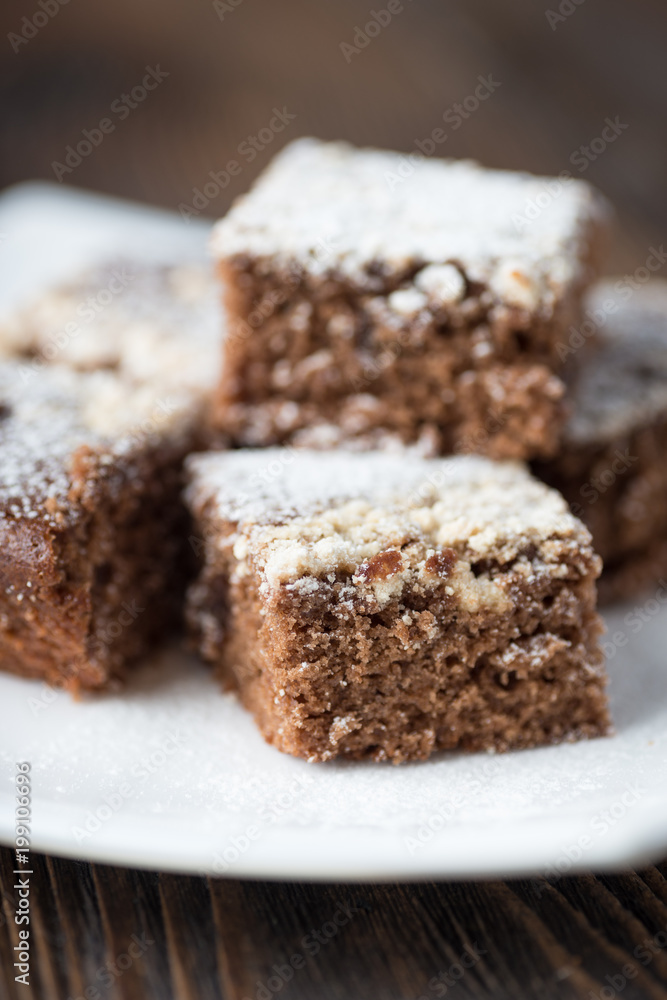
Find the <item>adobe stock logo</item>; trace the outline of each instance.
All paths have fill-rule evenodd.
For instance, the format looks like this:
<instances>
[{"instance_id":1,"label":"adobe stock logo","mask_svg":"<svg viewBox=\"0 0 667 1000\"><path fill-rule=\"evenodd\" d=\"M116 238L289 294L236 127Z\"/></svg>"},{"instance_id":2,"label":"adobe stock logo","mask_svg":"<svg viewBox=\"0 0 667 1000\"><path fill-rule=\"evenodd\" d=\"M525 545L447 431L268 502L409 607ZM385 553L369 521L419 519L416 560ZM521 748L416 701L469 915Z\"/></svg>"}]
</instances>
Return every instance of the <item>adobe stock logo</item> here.
<instances>
[{"instance_id":1,"label":"adobe stock logo","mask_svg":"<svg viewBox=\"0 0 667 1000\"><path fill-rule=\"evenodd\" d=\"M32 16L24 16L21 22L21 32L10 32L7 37L11 47L15 53L19 52L22 45L28 44L49 21L55 17L63 6L67 4L70 0L38 0L38 10L34 12Z\"/></svg>"},{"instance_id":2,"label":"adobe stock logo","mask_svg":"<svg viewBox=\"0 0 667 1000\"><path fill-rule=\"evenodd\" d=\"M399 0L389 0L386 7L379 10L370 10L369 19L363 26L356 25L352 42L340 42L339 47L345 61L349 66L354 55L359 55L392 21L394 17L404 11L404 4Z\"/></svg>"},{"instance_id":3,"label":"adobe stock logo","mask_svg":"<svg viewBox=\"0 0 667 1000\"><path fill-rule=\"evenodd\" d=\"M146 100L150 92L154 91L171 74L157 66L145 66L146 72L142 80L127 93L123 93L111 103L109 110L110 114L101 118L92 128L84 128L81 132L81 137L75 144L70 144L65 148L63 162L55 160L50 163L57 181L62 182L65 175L70 174L101 145L107 135L115 132L118 122L123 121Z\"/></svg>"}]
</instances>

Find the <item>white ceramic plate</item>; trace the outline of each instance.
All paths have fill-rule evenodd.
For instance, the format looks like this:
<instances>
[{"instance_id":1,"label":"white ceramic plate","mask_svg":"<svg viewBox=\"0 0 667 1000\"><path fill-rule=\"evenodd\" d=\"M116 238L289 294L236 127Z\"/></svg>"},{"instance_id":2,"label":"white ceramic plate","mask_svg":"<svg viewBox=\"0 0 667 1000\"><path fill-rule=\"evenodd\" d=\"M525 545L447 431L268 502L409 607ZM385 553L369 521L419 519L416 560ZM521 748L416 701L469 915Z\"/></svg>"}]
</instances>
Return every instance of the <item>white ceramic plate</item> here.
<instances>
[{"instance_id":1,"label":"white ceramic plate","mask_svg":"<svg viewBox=\"0 0 667 1000\"><path fill-rule=\"evenodd\" d=\"M566 873L583 870L619 868L661 858L667 853L667 587L634 607L618 608L608 616L612 708L617 730L614 738L504 755L440 755L426 763L396 767L366 763L312 765L284 756L263 743L250 719L233 696L221 694L204 667L177 649L166 650L136 671L126 692L76 701L39 683L0 675L0 842L14 843L14 763L28 760L32 766L32 848L52 853L132 866L255 877L336 879L446 878ZM178 217L45 185L27 185L0 198L0 306L31 293L35 282L61 277L79 263L131 245L134 252L167 259L175 254L202 255L207 226L181 223Z\"/></svg>"}]
</instances>

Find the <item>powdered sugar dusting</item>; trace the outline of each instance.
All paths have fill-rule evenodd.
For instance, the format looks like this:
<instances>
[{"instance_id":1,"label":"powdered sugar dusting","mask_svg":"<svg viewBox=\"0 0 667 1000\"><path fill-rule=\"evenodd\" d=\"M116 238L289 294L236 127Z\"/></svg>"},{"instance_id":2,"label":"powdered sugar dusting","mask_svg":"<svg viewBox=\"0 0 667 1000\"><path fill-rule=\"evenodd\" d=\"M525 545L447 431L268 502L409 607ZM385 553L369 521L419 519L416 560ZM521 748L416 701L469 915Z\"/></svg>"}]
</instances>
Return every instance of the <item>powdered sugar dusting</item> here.
<instances>
[{"instance_id":1,"label":"powdered sugar dusting","mask_svg":"<svg viewBox=\"0 0 667 1000\"><path fill-rule=\"evenodd\" d=\"M353 573L380 552L396 553L390 572L371 582L380 604L388 600L401 580L431 574L428 560L437 551L451 548L469 561L450 577L452 584L467 602L495 603L499 597L480 579L476 583L470 570L470 560L491 554L500 561L513 559L531 543L537 546L545 563L550 561L549 539L572 539L590 555L590 535L569 512L562 496L533 479L521 464L495 463L479 457L459 456L448 459L423 459L413 454L290 451L288 457L279 449L193 456L188 462L191 481L187 497L196 515L205 511L220 525L234 525L231 536L226 530L223 544L230 544L240 565L249 558L260 563L269 586L306 577L326 578L328 572L341 569Z\"/></svg>"},{"instance_id":2,"label":"powdered sugar dusting","mask_svg":"<svg viewBox=\"0 0 667 1000\"><path fill-rule=\"evenodd\" d=\"M572 181L529 222L525 218L526 204L536 199L543 204L546 179L525 174L485 169L472 162L411 157L411 173L402 176L402 154L373 150L357 150L345 144L302 139L285 148L255 186L215 228L211 244L217 257L257 257L277 269L297 266L309 275L340 274L362 288L377 288L382 281L425 264L456 265L469 281L485 284L495 301L528 309L551 308L553 298L572 282L581 284L591 235L608 212L602 200L585 182ZM448 281L446 296L461 294Z\"/></svg>"},{"instance_id":3,"label":"powdered sugar dusting","mask_svg":"<svg viewBox=\"0 0 667 1000\"><path fill-rule=\"evenodd\" d=\"M66 284L52 289L8 320L0 331L0 354L10 359L0 364L0 451L3 470L0 498L10 525L12 517L38 518L52 524L77 515L76 505L67 502L73 479L72 464L80 448L86 450L90 476L110 473L114 461L161 440L190 433L201 417L202 408L218 377L221 330L216 288L207 267L196 264L155 266L133 261L118 261L93 268Z\"/></svg>"},{"instance_id":4,"label":"powdered sugar dusting","mask_svg":"<svg viewBox=\"0 0 667 1000\"><path fill-rule=\"evenodd\" d=\"M592 314L602 318L597 331L598 342L588 350L584 348L572 359L569 372L569 385L573 414L566 428L567 439L574 443L604 443L656 421L667 419L667 281L655 279L649 284L632 291L626 283L609 280L601 282L591 291L587 305Z\"/></svg>"},{"instance_id":5,"label":"powdered sugar dusting","mask_svg":"<svg viewBox=\"0 0 667 1000\"><path fill-rule=\"evenodd\" d=\"M97 266L66 283L46 291L35 301L9 318L0 328L0 355L30 357L34 365L63 364L85 372L109 367L131 381L168 380L180 386L209 390L216 384L219 373L222 321L218 290L209 268L200 264L183 263L171 266L160 266L124 259Z\"/></svg>"}]
</instances>

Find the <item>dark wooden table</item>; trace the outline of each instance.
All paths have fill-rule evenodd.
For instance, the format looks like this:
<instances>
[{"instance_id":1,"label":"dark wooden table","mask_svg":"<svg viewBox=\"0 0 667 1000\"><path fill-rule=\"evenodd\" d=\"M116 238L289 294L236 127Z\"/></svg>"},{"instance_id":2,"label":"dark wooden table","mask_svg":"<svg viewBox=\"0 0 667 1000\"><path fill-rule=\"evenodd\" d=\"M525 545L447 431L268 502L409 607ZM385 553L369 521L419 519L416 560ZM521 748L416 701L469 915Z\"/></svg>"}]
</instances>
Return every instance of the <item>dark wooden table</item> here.
<instances>
[{"instance_id":1,"label":"dark wooden table","mask_svg":"<svg viewBox=\"0 0 667 1000\"><path fill-rule=\"evenodd\" d=\"M571 156L597 138L608 117L627 125L614 143L575 172L599 185L619 208L620 230L609 256L613 270L635 270L667 232L667 4L659 0L404 0L404 11L348 63L340 48L384 1L235 0L217 11L209 0L72 0L14 52L6 40L39 6L27 0L0 7L0 31L5 49L0 66L0 187L34 177L55 180L52 162L106 114L112 101L140 80L147 65L161 65L170 75L65 181L170 207L192 201L194 189L238 154L240 142L266 125L276 105L296 114L295 122L209 202L206 214L220 215L285 141L307 133L408 150L442 124L443 113L475 90L478 76L492 75L501 85L447 140L445 155L472 156L490 165L556 173L572 167ZM319 998L513 998L667 998L667 893L667 865L621 876L591 876L557 881L363 886L215 881L125 870L34 856L32 992L12 982L13 926L12 853L0 852L3 909L0 915L0 998L175 1000ZM482 953L459 980L459 974L474 948ZM287 983L280 975L294 958L299 967ZM104 972L132 961L120 976Z\"/></svg>"},{"instance_id":2,"label":"dark wooden table","mask_svg":"<svg viewBox=\"0 0 667 1000\"><path fill-rule=\"evenodd\" d=\"M0 64L0 187L32 177L56 180L52 164L108 113L112 102L142 80L146 67L159 65L168 76L111 134L64 179L65 183L135 198L174 209L193 200L193 192L235 157L244 169L210 200L205 214L220 216L285 142L305 134L412 151L443 123L443 115L475 93L479 77L494 79L493 93L455 127L451 118L443 125L448 136L435 155L475 158L488 165L556 174L565 169L598 185L619 209L619 236L610 252L610 266L616 270L641 266L653 241L664 240L667 227L667 73L667 6L663 0L453 0L400 0L403 9L362 49L346 58L340 45L351 45L373 10L386 7L388 0L280 0L210 0L71 0L14 53L6 40L37 7L33 0L0 4L0 33L5 49ZM275 107L285 108L296 117L249 161L238 146L269 124ZM626 126L602 151L597 143L608 117Z\"/></svg>"},{"instance_id":3,"label":"dark wooden table","mask_svg":"<svg viewBox=\"0 0 667 1000\"><path fill-rule=\"evenodd\" d=\"M667 996L667 864L621 875L472 883L430 883L402 885L275 883L198 878L127 870L33 855L31 989L13 982L11 950L15 943L13 853L4 848L0 852L0 882L3 904L0 926L0 997L5 1000L33 997L46 1000L249 1000L335 1000L433 1000L444 995L459 1000L614 1000L665 1000Z\"/></svg>"}]
</instances>

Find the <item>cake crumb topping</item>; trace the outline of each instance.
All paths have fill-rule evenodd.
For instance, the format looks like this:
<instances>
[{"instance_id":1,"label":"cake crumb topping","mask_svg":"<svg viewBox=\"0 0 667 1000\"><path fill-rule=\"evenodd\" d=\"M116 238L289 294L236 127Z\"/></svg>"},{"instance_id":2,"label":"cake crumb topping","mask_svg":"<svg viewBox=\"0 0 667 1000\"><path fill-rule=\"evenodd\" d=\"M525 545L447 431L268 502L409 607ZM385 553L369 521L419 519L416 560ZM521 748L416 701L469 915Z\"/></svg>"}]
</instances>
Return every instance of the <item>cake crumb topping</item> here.
<instances>
[{"instance_id":1,"label":"cake crumb topping","mask_svg":"<svg viewBox=\"0 0 667 1000\"><path fill-rule=\"evenodd\" d=\"M411 297L402 294L392 300L400 313L417 308L417 292L443 304L458 302L465 296L469 281L485 286L496 302L522 309L550 311L553 298L571 283L582 284L587 265L589 233L605 221L609 211L603 199L583 181L573 180L561 185L560 197L544 199L549 179L516 172L486 169L473 162L411 157L411 173L393 185L387 179L398 174L404 158L401 153L354 148L344 143L301 139L285 148L246 196L239 199L226 217L217 224L211 241L214 254L221 258L239 257L259 261L263 270L295 271L317 278L337 274L362 289L381 291L403 279ZM535 201L543 207L535 217L526 218L527 206Z\"/></svg>"},{"instance_id":2,"label":"cake crumb topping","mask_svg":"<svg viewBox=\"0 0 667 1000\"><path fill-rule=\"evenodd\" d=\"M239 574L259 570L268 589L312 579L326 583L332 572L373 593L380 606L399 595L406 585L447 586L468 609L480 606L502 607L507 597L485 571L476 569L476 561L491 556L499 566L521 557L532 546L532 563L553 574L559 573L557 550L549 546L554 538L590 549L590 534L571 514L562 496L533 479L522 464L496 462L465 455L447 459L423 459L413 454L292 451L289 463L280 466L280 449L197 455L188 460L191 481L187 497L198 515L204 510L221 530L221 545L233 545ZM268 468L277 470L273 477L264 475Z\"/></svg>"}]
</instances>

